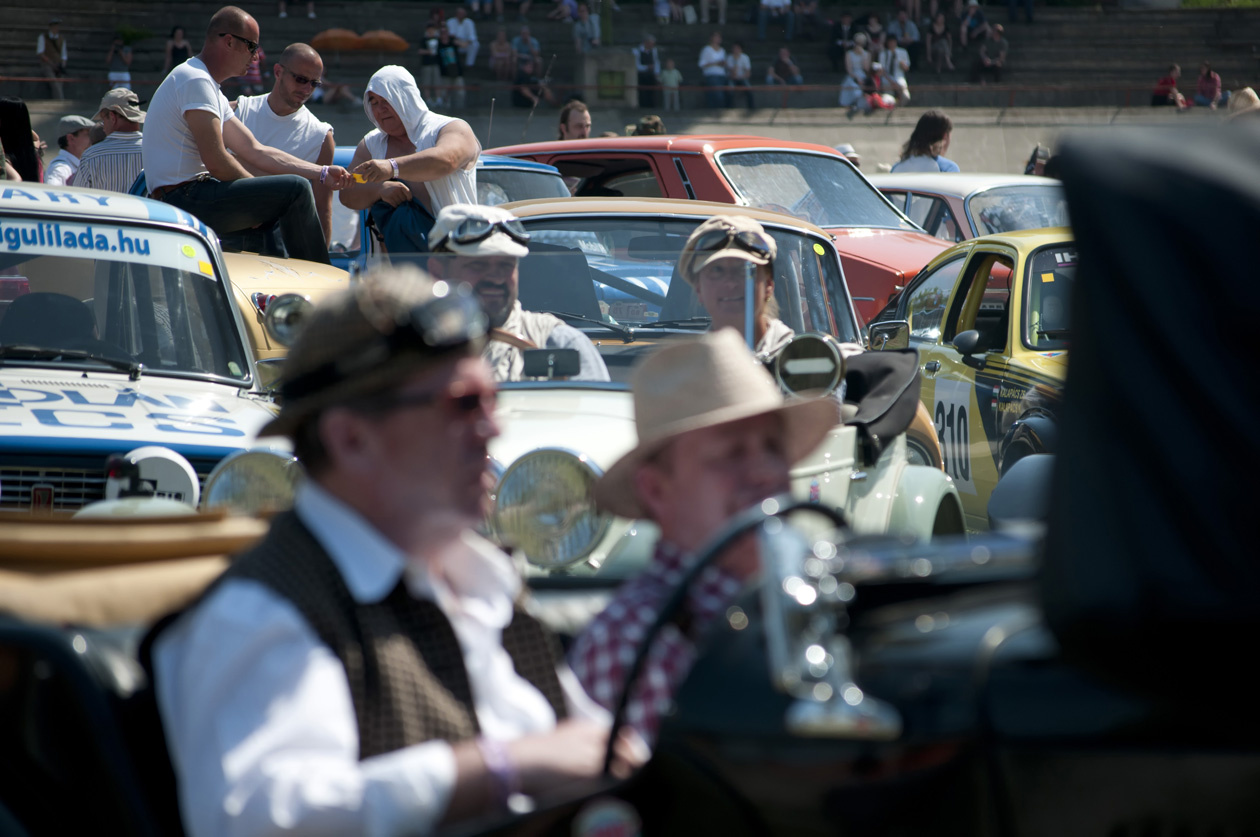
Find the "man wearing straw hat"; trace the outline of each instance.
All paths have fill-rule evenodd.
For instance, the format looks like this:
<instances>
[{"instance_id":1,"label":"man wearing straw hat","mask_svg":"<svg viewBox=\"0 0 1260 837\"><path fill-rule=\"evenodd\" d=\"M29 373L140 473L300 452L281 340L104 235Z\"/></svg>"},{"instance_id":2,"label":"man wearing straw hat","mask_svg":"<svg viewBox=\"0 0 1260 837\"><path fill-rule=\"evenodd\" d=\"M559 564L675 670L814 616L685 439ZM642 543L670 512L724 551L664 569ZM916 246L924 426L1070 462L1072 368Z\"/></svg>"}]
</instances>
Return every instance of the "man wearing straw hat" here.
<instances>
[{"instance_id":1,"label":"man wearing straw hat","mask_svg":"<svg viewBox=\"0 0 1260 837\"><path fill-rule=\"evenodd\" d=\"M471 294L407 267L373 275L317 305L286 360L282 410L262 434L289 436L309 475L291 511L278 514L264 540L237 559L199 604L162 629L152 647L156 692L177 781L183 822L191 837L227 834L297 833L426 834L442 824L506 806L512 793L528 794L599 774L608 735L607 714L591 703L555 654L554 640L518 603L522 585L507 556L473 532L488 507L487 442L496 435L494 381L479 354L487 330L484 316ZM619 739L619 753L637 762L632 736Z\"/></svg>"},{"instance_id":2,"label":"man wearing straw hat","mask_svg":"<svg viewBox=\"0 0 1260 837\"><path fill-rule=\"evenodd\" d=\"M789 491L789 468L817 447L839 419L839 403L832 398L788 402L733 329L725 329L659 351L641 364L632 381L638 445L610 468L595 486L595 499L602 509L627 518L652 520L660 529L660 539L649 567L626 585L578 638L568 658L588 694L606 707L615 707L640 640L696 554L733 516L771 496ZM627 707L626 722L651 741L654 737L662 714L693 663L697 638L729 605L747 579L759 569L755 541L746 537L700 574L690 588L681 618L657 635Z\"/></svg>"}]
</instances>

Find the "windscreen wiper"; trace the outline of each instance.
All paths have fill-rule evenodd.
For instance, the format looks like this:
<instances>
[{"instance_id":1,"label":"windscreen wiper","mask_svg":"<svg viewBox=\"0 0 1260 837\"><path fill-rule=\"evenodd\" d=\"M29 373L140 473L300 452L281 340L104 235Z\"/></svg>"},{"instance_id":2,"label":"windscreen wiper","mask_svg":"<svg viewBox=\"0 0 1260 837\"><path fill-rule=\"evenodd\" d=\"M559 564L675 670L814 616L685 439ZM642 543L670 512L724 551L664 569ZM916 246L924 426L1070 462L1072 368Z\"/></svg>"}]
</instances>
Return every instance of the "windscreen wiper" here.
<instances>
[{"instance_id":1,"label":"windscreen wiper","mask_svg":"<svg viewBox=\"0 0 1260 837\"><path fill-rule=\"evenodd\" d=\"M1052 329L1044 330L1040 329L1036 332L1038 336L1044 337L1050 339L1064 339L1070 335L1070 329L1064 328L1059 329Z\"/></svg>"},{"instance_id":2,"label":"windscreen wiper","mask_svg":"<svg viewBox=\"0 0 1260 837\"><path fill-rule=\"evenodd\" d=\"M126 360L84 350L53 348L22 344L0 346L0 367L5 360L16 359L51 360L86 360L104 364L116 370L128 373L129 379L133 381L139 380L144 368L143 364L132 360Z\"/></svg>"},{"instance_id":3,"label":"windscreen wiper","mask_svg":"<svg viewBox=\"0 0 1260 837\"><path fill-rule=\"evenodd\" d=\"M688 318L669 320L647 323L638 327L642 328L702 328L707 329L711 323L711 318L702 316Z\"/></svg>"},{"instance_id":4,"label":"windscreen wiper","mask_svg":"<svg viewBox=\"0 0 1260 837\"><path fill-rule=\"evenodd\" d=\"M611 322L596 318L555 310L543 310L538 312L552 315L561 318L574 320L595 325L604 328L617 334L623 342L630 343L634 341L634 331L629 327L615 322Z\"/></svg>"}]
</instances>

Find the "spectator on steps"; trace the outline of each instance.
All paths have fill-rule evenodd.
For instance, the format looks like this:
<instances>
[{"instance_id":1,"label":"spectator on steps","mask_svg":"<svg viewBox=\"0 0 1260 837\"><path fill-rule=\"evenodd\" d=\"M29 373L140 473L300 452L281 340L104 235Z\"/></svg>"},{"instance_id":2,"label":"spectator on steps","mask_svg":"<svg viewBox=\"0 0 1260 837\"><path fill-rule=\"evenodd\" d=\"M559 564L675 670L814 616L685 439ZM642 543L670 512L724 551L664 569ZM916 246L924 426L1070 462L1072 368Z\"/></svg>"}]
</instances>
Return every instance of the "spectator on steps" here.
<instances>
[{"instance_id":1,"label":"spectator on steps","mask_svg":"<svg viewBox=\"0 0 1260 837\"><path fill-rule=\"evenodd\" d=\"M512 40L511 45L516 54L518 63L526 59L532 60L536 65L541 66L541 53L539 41L530 34L529 26L522 26L518 36Z\"/></svg>"},{"instance_id":2,"label":"spectator on steps","mask_svg":"<svg viewBox=\"0 0 1260 837\"><path fill-rule=\"evenodd\" d=\"M818 6L818 0L794 0L792 8L796 18L796 28L803 33L804 39L811 41L815 39L817 33L823 30L823 22L819 15Z\"/></svg>"},{"instance_id":3,"label":"spectator on steps","mask_svg":"<svg viewBox=\"0 0 1260 837\"><path fill-rule=\"evenodd\" d=\"M657 104L657 93L656 88L660 82L661 63L654 36L645 33L641 44L632 50L637 72L638 104L640 108L655 108Z\"/></svg>"},{"instance_id":4,"label":"spectator on steps","mask_svg":"<svg viewBox=\"0 0 1260 837\"><path fill-rule=\"evenodd\" d=\"M657 23L661 25L666 25L672 22L676 23L684 21L684 15L682 7L677 0L653 0L653 16Z\"/></svg>"},{"instance_id":5,"label":"spectator on steps","mask_svg":"<svg viewBox=\"0 0 1260 837\"><path fill-rule=\"evenodd\" d=\"M286 0L278 0L278 18L287 18L287 5ZM307 17L314 20L316 17L314 0L310 0L307 4Z\"/></svg>"},{"instance_id":6,"label":"spectator on steps","mask_svg":"<svg viewBox=\"0 0 1260 837\"><path fill-rule=\"evenodd\" d=\"M1213 71L1209 62L1205 61L1201 64L1196 93L1193 98L1194 104L1215 110L1220 106L1227 104L1230 96L1229 91L1223 90L1219 74Z\"/></svg>"},{"instance_id":7,"label":"spectator on steps","mask_svg":"<svg viewBox=\"0 0 1260 837\"><path fill-rule=\"evenodd\" d=\"M845 57L845 64L846 76L841 86L839 104L843 107L851 107L863 97L863 85L869 72L870 62L870 57L865 48L869 37L863 32L857 32L854 36L853 43Z\"/></svg>"},{"instance_id":8,"label":"spectator on steps","mask_svg":"<svg viewBox=\"0 0 1260 837\"><path fill-rule=\"evenodd\" d=\"M37 55L43 75L48 79L51 90L51 97L60 100L65 98L63 83L59 80L66 75L67 57L66 39L60 34L60 18L54 17L49 21L48 30L38 36L35 51Z\"/></svg>"},{"instance_id":9,"label":"spectator on steps","mask_svg":"<svg viewBox=\"0 0 1260 837\"><path fill-rule=\"evenodd\" d=\"M418 83L424 97L429 101L438 102L438 87L441 81L439 54L439 29L437 25L431 22L426 25L421 45L417 50L420 60Z\"/></svg>"},{"instance_id":10,"label":"spectator on steps","mask_svg":"<svg viewBox=\"0 0 1260 837\"><path fill-rule=\"evenodd\" d=\"M577 20L574 26L573 34L577 55L583 55L600 46L600 16L596 14L591 14L586 3L578 3Z\"/></svg>"},{"instance_id":11,"label":"spectator on steps","mask_svg":"<svg viewBox=\"0 0 1260 837\"><path fill-rule=\"evenodd\" d=\"M1192 106L1177 89L1177 81L1181 75L1181 68L1176 64L1171 64L1168 69L1167 75L1156 82L1151 101L1151 106L1173 106L1182 111Z\"/></svg>"},{"instance_id":12,"label":"spectator on steps","mask_svg":"<svg viewBox=\"0 0 1260 837\"><path fill-rule=\"evenodd\" d=\"M885 70L887 80L893 89L899 104L903 105L909 102L910 96L906 74L911 66L907 50L899 46L899 40L890 31L885 40L885 46L879 55L879 62Z\"/></svg>"},{"instance_id":13,"label":"spectator on steps","mask_svg":"<svg viewBox=\"0 0 1260 837\"><path fill-rule=\"evenodd\" d=\"M164 65L160 75L164 78L173 68L185 62L193 53L191 43L187 40L184 27L177 25L172 28L170 37L166 44Z\"/></svg>"},{"instance_id":14,"label":"spectator on steps","mask_svg":"<svg viewBox=\"0 0 1260 837\"><path fill-rule=\"evenodd\" d=\"M854 36L859 30L850 12L846 11L841 13L839 20L831 26L831 42L828 47L827 53L831 63L833 71L839 71L847 53L852 46Z\"/></svg>"},{"instance_id":15,"label":"spectator on steps","mask_svg":"<svg viewBox=\"0 0 1260 837\"><path fill-rule=\"evenodd\" d=\"M664 94L664 110L669 111L681 111L680 100L680 88L682 81L682 74L676 67L673 59L666 59L661 76L661 82Z\"/></svg>"},{"instance_id":16,"label":"spectator on steps","mask_svg":"<svg viewBox=\"0 0 1260 837\"><path fill-rule=\"evenodd\" d=\"M966 9L959 26L960 37L959 41L960 47L965 49L970 41L983 39L990 32L990 27L981 8L978 0L968 0Z\"/></svg>"},{"instance_id":17,"label":"spectator on steps","mask_svg":"<svg viewBox=\"0 0 1260 837\"><path fill-rule=\"evenodd\" d=\"M718 14L718 25L726 25L727 0L712 0L712 2L716 5ZM705 0L700 0L701 10L701 22L707 25L710 21L710 17L709 8L711 0Z\"/></svg>"},{"instance_id":18,"label":"spectator on steps","mask_svg":"<svg viewBox=\"0 0 1260 837\"><path fill-rule=\"evenodd\" d=\"M896 18L887 28L887 36L896 38L898 45L907 52L910 61L917 63L921 56L921 49L922 45L919 27L915 23L905 9L901 9L898 13Z\"/></svg>"},{"instance_id":19,"label":"spectator on steps","mask_svg":"<svg viewBox=\"0 0 1260 837\"><path fill-rule=\"evenodd\" d=\"M788 48L784 47L778 51L776 59L770 67L767 76L767 84L780 85L798 86L804 83L799 67L795 64Z\"/></svg>"},{"instance_id":20,"label":"spectator on steps","mask_svg":"<svg viewBox=\"0 0 1260 837\"><path fill-rule=\"evenodd\" d=\"M1018 6L1022 4L1024 8L1027 23L1033 23L1033 0L1008 0L1008 5L1009 19L1012 23L1016 21Z\"/></svg>"},{"instance_id":21,"label":"spectator on steps","mask_svg":"<svg viewBox=\"0 0 1260 837\"><path fill-rule=\"evenodd\" d=\"M751 84L751 58L743 51L741 43L733 43L727 59L727 69L728 77L731 87L731 94L728 106L734 105L734 97L742 92L747 107L750 111L755 108Z\"/></svg>"},{"instance_id":22,"label":"spectator on steps","mask_svg":"<svg viewBox=\"0 0 1260 837\"><path fill-rule=\"evenodd\" d=\"M1008 60L1009 43L1004 36L1004 28L1000 23L990 27L988 39L981 43L974 67L972 81L980 81L983 85L991 77L995 83L1000 83Z\"/></svg>"},{"instance_id":23,"label":"spectator on steps","mask_svg":"<svg viewBox=\"0 0 1260 837\"><path fill-rule=\"evenodd\" d=\"M943 67L953 71L954 67L952 60L952 33L943 12L937 14L927 33L925 40L925 49L937 75L941 74Z\"/></svg>"},{"instance_id":24,"label":"spectator on steps","mask_svg":"<svg viewBox=\"0 0 1260 837\"><path fill-rule=\"evenodd\" d=\"M720 32L714 32L710 38L709 44L702 49L698 63L704 78L706 106L712 108L720 108L725 106L726 92L728 81L726 66L727 55L722 46L722 37Z\"/></svg>"},{"instance_id":25,"label":"spectator on steps","mask_svg":"<svg viewBox=\"0 0 1260 837\"><path fill-rule=\"evenodd\" d=\"M785 40L790 42L793 38L795 26L795 14L792 9L792 0L760 0L757 17L758 35L758 41L765 41L767 27L771 24L783 24L785 28Z\"/></svg>"},{"instance_id":26,"label":"spectator on steps","mask_svg":"<svg viewBox=\"0 0 1260 837\"><path fill-rule=\"evenodd\" d=\"M877 13L872 12L868 17L864 25L864 30L869 40L868 47L872 54L877 53L882 47L884 39L887 33Z\"/></svg>"},{"instance_id":27,"label":"spectator on steps","mask_svg":"<svg viewBox=\"0 0 1260 837\"><path fill-rule=\"evenodd\" d=\"M131 83L130 69L133 58L133 51L131 46L127 45L120 34L116 34L112 41L111 46L106 56L107 77L111 87L129 87Z\"/></svg>"},{"instance_id":28,"label":"spectator on steps","mask_svg":"<svg viewBox=\"0 0 1260 837\"><path fill-rule=\"evenodd\" d=\"M474 21L468 15L466 8L461 5L456 7L454 16L446 21L446 27L451 36L466 67L473 67L479 51L479 42Z\"/></svg>"},{"instance_id":29,"label":"spectator on steps","mask_svg":"<svg viewBox=\"0 0 1260 837\"><path fill-rule=\"evenodd\" d=\"M572 23L576 16L576 0L554 0L554 8L547 14L547 19L554 20L566 23Z\"/></svg>"},{"instance_id":30,"label":"spectator on steps","mask_svg":"<svg viewBox=\"0 0 1260 837\"><path fill-rule=\"evenodd\" d=\"M515 73L516 56L511 44L508 40L506 30L500 26L495 38L490 45L490 68L498 82L506 82L511 80Z\"/></svg>"}]
</instances>

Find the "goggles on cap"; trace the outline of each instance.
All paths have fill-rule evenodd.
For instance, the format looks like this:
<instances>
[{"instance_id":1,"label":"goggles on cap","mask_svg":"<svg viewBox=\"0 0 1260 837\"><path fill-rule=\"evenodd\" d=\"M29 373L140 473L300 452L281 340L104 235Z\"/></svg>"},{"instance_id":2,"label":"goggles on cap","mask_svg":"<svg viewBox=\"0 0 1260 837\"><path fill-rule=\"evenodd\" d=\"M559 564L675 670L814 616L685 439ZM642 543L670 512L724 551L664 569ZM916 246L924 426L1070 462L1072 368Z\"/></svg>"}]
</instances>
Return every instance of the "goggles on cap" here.
<instances>
[{"instance_id":1,"label":"goggles on cap","mask_svg":"<svg viewBox=\"0 0 1260 837\"><path fill-rule=\"evenodd\" d=\"M726 248L730 242L739 248L769 260L771 256L771 245L764 234L746 230L741 231L730 228L720 228L704 233L697 238L692 249L696 252L715 252Z\"/></svg>"},{"instance_id":2,"label":"goggles on cap","mask_svg":"<svg viewBox=\"0 0 1260 837\"><path fill-rule=\"evenodd\" d=\"M487 319L480 305L464 284L453 290L413 307L389 334L383 334L331 361L293 378L282 385L280 394L285 400L304 397L367 372L397 354L406 351L437 355L466 345L485 336L488 330Z\"/></svg>"},{"instance_id":3,"label":"goggles on cap","mask_svg":"<svg viewBox=\"0 0 1260 837\"><path fill-rule=\"evenodd\" d=\"M526 246L532 237L517 218L494 221L479 218L466 218L458 223L451 231L434 245L433 249L437 250L452 242L462 245L474 244L490 237L496 230L500 230L515 242Z\"/></svg>"}]
</instances>

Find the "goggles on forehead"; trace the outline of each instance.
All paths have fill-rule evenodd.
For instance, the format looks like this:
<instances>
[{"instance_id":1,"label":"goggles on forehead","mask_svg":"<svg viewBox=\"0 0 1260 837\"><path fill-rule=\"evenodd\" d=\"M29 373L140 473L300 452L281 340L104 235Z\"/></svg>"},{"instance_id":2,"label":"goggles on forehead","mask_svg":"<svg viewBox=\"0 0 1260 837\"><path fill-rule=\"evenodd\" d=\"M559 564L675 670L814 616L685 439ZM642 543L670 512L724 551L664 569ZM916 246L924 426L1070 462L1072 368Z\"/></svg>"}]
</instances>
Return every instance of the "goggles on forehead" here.
<instances>
[{"instance_id":1,"label":"goggles on forehead","mask_svg":"<svg viewBox=\"0 0 1260 837\"><path fill-rule=\"evenodd\" d=\"M284 399L301 398L364 374L402 352L438 355L462 347L485 336L488 331L488 324L482 308L466 285L459 285L443 294L411 308L390 333L383 333L365 343L346 352L342 356L295 377L282 385L281 394ZM439 289L446 283L438 283Z\"/></svg>"},{"instance_id":2,"label":"goggles on forehead","mask_svg":"<svg viewBox=\"0 0 1260 837\"><path fill-rule=\"evenodd\" d=\"M458 223L451 232L438 241L432 248L437 251L451 242L462 245L473 244L487 239L497 230L501 231L515 242L526 246L532 237L517 218L495 221L478 218L466 218Z\"/></svg>"},{"instance_id":3,"label":"goggles on forehead","mask_svg":"<svg viewBox=\"0 0 1260 837\"><path fill-rule=\"evenodd\" d=\"M753 231L739 231L729 228L718 228L705 233L697 238L692 249L696 252L713 252L725 249L730 242L741 249L767 259L771 259L771 247L770 243L764 234Z\"/></svg>"}]
</instances>

